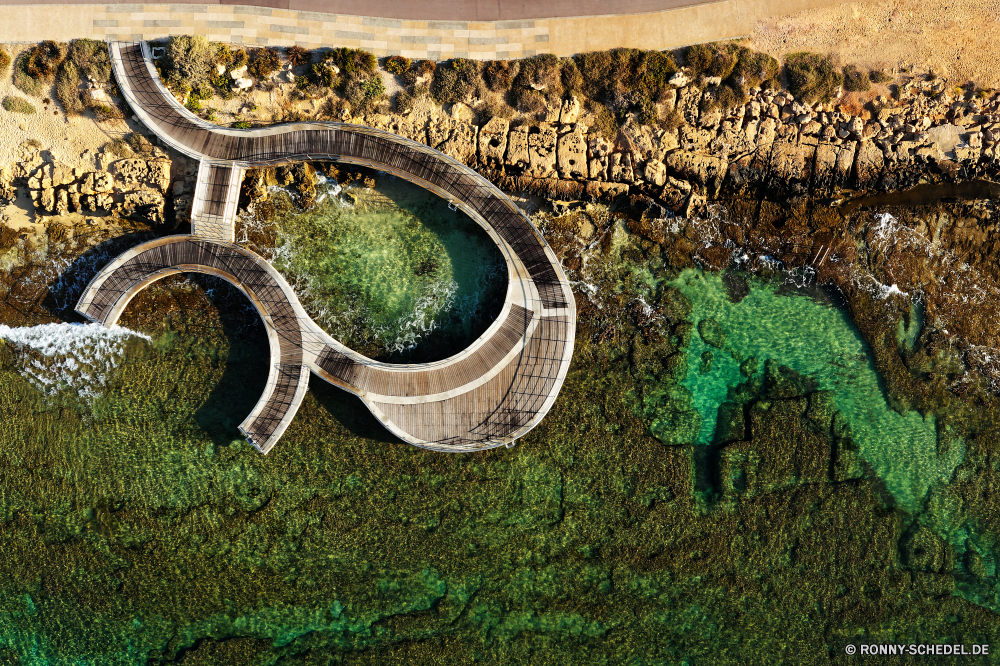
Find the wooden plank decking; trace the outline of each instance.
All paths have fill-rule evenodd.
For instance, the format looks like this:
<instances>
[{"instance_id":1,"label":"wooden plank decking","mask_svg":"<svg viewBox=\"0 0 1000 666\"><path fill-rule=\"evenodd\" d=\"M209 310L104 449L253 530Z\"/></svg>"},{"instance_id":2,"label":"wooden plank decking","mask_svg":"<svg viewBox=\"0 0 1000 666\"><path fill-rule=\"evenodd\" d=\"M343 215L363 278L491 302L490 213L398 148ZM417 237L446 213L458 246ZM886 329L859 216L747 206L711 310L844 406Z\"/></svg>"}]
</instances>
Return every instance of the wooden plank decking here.
<instances>
[{"instance_id":1,"label":"wooden plank decking","mask_svg":"<svg viewBox=\"0 0 1000 666\"><path fill-rule=\"evenodd\" d=\"M425 145L368 127L338 123L298 123L253 130L222 129L198 118L179 105L155 75L145 43L111 43L110 52L118 84L138 117L168 145L201 161L191 237L161 239L124 253L92 281L77 307L85 316L112 326L134 293L162 275L191 270L213 273L233 282L250 296L268 327L273 363L266 393L242 427L250 440L265 453L284 432L303 396L309 371L359 396L388 429L405 441L434 450L467 451L509 444L536 425L549 409L564 381L572 354L575 329L575 301L557 259L533 225L502 192L470 168ZM395 365L376 362L348 349L321 330L306 314L288 284L261 258L231 244L239 179L246 167L286 163L306 159L327 159L367 166L398 175L440 195L475 219L494 239L507 259L509 284L505 306L498 320L469 349L441 362L418 365Z\"/></svg>"}]
</instances>

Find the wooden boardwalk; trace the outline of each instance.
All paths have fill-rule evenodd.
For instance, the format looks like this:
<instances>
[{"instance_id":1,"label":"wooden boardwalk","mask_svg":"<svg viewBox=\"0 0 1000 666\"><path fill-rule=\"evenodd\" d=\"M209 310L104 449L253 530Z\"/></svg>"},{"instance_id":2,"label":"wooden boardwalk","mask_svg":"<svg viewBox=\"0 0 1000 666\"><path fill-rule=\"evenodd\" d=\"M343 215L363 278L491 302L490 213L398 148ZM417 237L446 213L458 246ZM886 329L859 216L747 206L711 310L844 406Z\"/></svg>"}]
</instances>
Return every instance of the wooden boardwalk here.
<instances>
[{"instance_id":1,"label":"wooden boardwalk","mask_svg":"<svg viewBox=\"0 0 1000 666\"><path fill-rule=\"evenodd\" d=\"M440 451L473 451L511 443L536 425L550 408L566 376L573 349L576 303L556 256L520 210L491 183L466 166L425 145L374 128L340 123L297 123L253 130L220 129L186 111L158 81L145 43L111 43L110 50L118 85L138 117L168 145L201 161L193 213L192 236L162 238L126 252L95 277L81 299L77 310L95 321L112 326L135 293L166 274L188 271L208 272L233 282L251 299L267 325L273 362L266 393L241 428L251 443L266 453L283 433L303 398L309 371L357 395L390 431L409 443ZM305 312L291 288L265 260L232 244L234 215L243 169L307 159L334 160L390 172L437 193L479 223L499 246L508 264L508 289L501 315L471 347L448 359L430 364L400 365L375 362L347 348L320 329Z\"/></svg>"}]
</instances>

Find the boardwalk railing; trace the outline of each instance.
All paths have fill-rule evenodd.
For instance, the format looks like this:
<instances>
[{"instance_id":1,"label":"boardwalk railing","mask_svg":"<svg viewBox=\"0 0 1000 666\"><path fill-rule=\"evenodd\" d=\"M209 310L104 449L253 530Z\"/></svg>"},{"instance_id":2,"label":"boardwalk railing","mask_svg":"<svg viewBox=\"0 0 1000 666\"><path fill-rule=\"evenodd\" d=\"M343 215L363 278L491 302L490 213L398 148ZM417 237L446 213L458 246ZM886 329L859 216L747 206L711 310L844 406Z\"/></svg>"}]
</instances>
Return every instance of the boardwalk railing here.
<instances>
[{"instance_id":1,"label":"boardwalk railing","mask_svg":"<svg viewBox=\"0 0 1000 666\"><path fill-rule=\"evenodd\" d=\"M396 365L377 362L348 349L325 333L307 316L290 287L267 265L268 281L253 280L216 266L208 256L166 267L159 258L150 262L141 245L127 259L114 261L90 286L79 304L82 313L111 326L136 290L170 270L201 270L218 273L248 292L277 341L272 347L273 367L266 394L248 419L260 418L277 426L248 431L248 436L263 452L269 449L291 421L303 393L308 370L359 396L384 425L403 440L439 451L470 451L511 443L536 425L552 405L569 369L575 331L575 301L558 261L539 232L514 203L494 185L467 166L427 146L390 133L363 126L340 123L298 123L248 130L221 128L201 120L182 107L156 76L146 43L110 43L109 48L119 87L138 117L167 144L201 162L192 229L199 252L210 246L250 259L250 252L231 245L239 176L247 168L311 159L332 160L370 167L402 177L440 195L481 225L499 246L508 264L508 288L502 315L469 348L444 361L430 364ZM298 348L297 360L286 360L287 345ZM267 263L253 254L255 267Z\"/></svg>"}]
</instances>

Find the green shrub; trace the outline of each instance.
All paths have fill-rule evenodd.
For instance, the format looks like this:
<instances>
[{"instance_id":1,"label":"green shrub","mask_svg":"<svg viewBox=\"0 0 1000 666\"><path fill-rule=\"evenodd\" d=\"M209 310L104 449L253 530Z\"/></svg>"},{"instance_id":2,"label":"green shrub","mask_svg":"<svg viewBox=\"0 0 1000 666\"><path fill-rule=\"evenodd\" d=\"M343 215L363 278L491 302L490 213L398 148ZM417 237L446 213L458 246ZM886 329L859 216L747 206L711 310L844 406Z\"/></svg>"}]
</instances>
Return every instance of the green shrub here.
<instances>
[{"instance_id":1,"label":"green shrub","mask_svg":"<svg viewBox=\"0 0 1000 666\"><path fill-rule=\"evenodd\" d=\"M401 76L410 70L411 64L410 59L399 55L394 55L387 58L385 67L387 71L395 75Z\"/></svg>"},{"instance_id":2,"label":"green shrub","mask_svg":"<svg viewBox=\"0 0 1000 666\"><path fill-rule=\"evenodd\" d=\"M374 55L369 52L359 49L354 49L347 47L340 47L330 51L324 56L324 60L331 63L339 68L341 72L348 74L360 73L369 75L374 73L377 67L377 60Z\"/></svg>"},{"instance_id":3,"label":"green shrub","mask_svg":"<svg viewBox=\"0 0 1000 666\"><path fill-rule=\"evenodd\" d=\"M450 103L461 102L478 92L482 81L482 64L478 61L466 59L455 59L443 66L436 68L430 90L433 98L440 103Z\"/></svg>"},{"instance_id":4,"label":"green shrub","mask_svg":"<svg viewBox=\"0 0 1000 666\"><path fill-rule=\"evenodd\" d=\"M13 80L15 87L30 95L37 96L41 95L45 87L45 82L41 80L34 78L27 73L25 68L28 60L29 54L25 52L18 57L14 65Z\"/></svg>"},{"instance_id":5,"label":"green shrub","mask_svg":"<svg viewBox=\"0 0 1000 666\"><path fill-rule=\"evenodd\" d=\"M552 54L542 54L522 60L519 64L519 72L513 83L513 89L531 90L540 92L544 97L553 102L560 99L563 91L562 84L562 64L560 58Z\"/></svg>"},{"instance_id":6,"label":"green shrub","mask_svg":"<svg viewBox=\"0 0 1000 666\"><path fill-rule=\"evenodd\" d=\"M618 125L614 116L606 106L597 102L590 102L588 105L589 111L595 116L595 121L592 129L608 141L615 141L618 131Z\"/></svg>"},{"instance_id":7,"label":"green shrub","mask_svg":"<svg viewBox=\"0 0 1000 666\"><path fill-rule=\"evenodd\" d=\"M25 63L25 72L33 78L50 82L54 79L58 67L65 58L67 51L66 45L49 40L37 45L27 52L27 59Z\"/></svg>"},{"instance_id":8,"label":"green shrub","mask_svg":"<svg viewBox=\"0 0 1000 666\"><path fill-rule=\"evenodd\" d=\"M786 57L785 72L789 89L793 94L809 103L820 101L828 101L835 95L837 88L843 84L843 75L835 66L832 57L806 52L792 53Z\"/></svg>"},{"instance_id":9,"label":"green shrub","mask_svg":"<svg viewBox=\"0 0 1000 666\"><path fill-rule=\"evenodd\" d=\"M563 90L567 92L578 92L582 90L583 86L583 77L575 61L571 59L564 59L562 63L560 78Z\"/></svg>"},{"instance_id":10,"label":"green shrub","mask_svg":"<svg viewBox=\"0 0 1000 666\"><path fill-rule=\"evenodd\" d=\"M733 72L739 60L738 46L734 44L713 43L689 46L684 55L685 65L690 68L692 74L695 78L707 76L727 79Z\"/></svg>"},{"instance_id":11,"label":"green shrub","mask_svg":"<svg viewBox=\"0 0 1000 666\"><path fill-rule=\"evenodd\" d=\"M363 84L364 96L367 103L372 104L376 103L384 97L386 91L383 79L379 75L374 75Z\"/></svg>"},{"instance_id":12,"label":"green shrub","mask_svg":"<svg viewBox=\"0 0 1000 666\"><path fill-rule=\"evenodd\" d=\"M169 87L176 88L186 86L195 87L207 80L215 73L214 67L216 56L216 51L205 37L181 35L169 38L166 48L166 54L162 67L165 82Z\"/></svg>"},{"instance_id":13,"label":"green shrub","mask_svg":"<svg viewBox=\"0 0 1000 666\"><path fill-rule=\"evenodd\" d=\"M394 99L394 103L397 112L405 114L410 112L413 110L414 102L413 96L405 90L396 92Z\"/></svg>"},{"instance_id":14,"label":"green shrub","mask_svg":"<svg viewBox=\"0 0 1000 666\"><path fill-rule=\"evenodd\" d=\"M152 143L143 135L136 133L130 133L125 139L126 142L131 150L137 154L147 155L152 153L153 149Z\"/></svg>"},{"instance_id":15,"label":"green shrub","mask_svg":"<svg viewBox=\"0 0 1000 666\"><path fill-rule=\"evenodd\" d=\"M657 99L668 86L670 78L679 70L672 54L656 51L644 51L637 49L616 49L609 51L580 54L573 59L580 74L579 90L587 97L609 107L622 118L644 100Z\"/></svg>"},{"instance_id":16,"label":"green shrub","mask_svg":"<svg viewBox=\"0 0 1000 666\"><path fill-rule=\"evenodd\" d=\"M103 152L108 152L120 158L127 158L133 155L131 149L125 139L121 138L116 138L104 145Z\"/></svg>"},{"instance_id":17,"label":"green shrub","mask_svg":"<svg viewBox=\"0 0 1000 666\"><path fill-rule=\"evenodd\" d=\"M252 126L250 122L244 121L240 121L233 123L232 127L239 129L250 129Z\"/></svg>"},{"instance_id":18,"label":"green shrub","mask_svg":"<svg viewBox=\"0 0 1000 666\"><path fill-rule=\"evenodd\" d=\"M870 90L871 86L871 82L867 72L859 70L854 65L847 65L842 69L844 89L849 92L862 92Z\"/></svg>"},{"instance_id":19,"label":"green shrub","mask_svg":"<svg viewBox=\"0 0 1000 666\"><path fill-rule=\"evenodd\" d=\"M507 91L510 87L519 70L516 62L504 60L495 60L486 63L483 69L483 78L485 83L490 90L497 91Z\"/></svg>"},{"instance_id":20,"label":"green shrub","mask_svg":"<svg viewBox=\"0 0 1000 666\"><path fill-rule=\"evenodd\" d=\"M214 122L217 117L217 112L215 108L208 107L203 110L202 117L210 122Z\"/></svg>"},{"instance_id":21,"label":"green shrub","mask_svg":"<svg viewBox=\"0 0 1000 666\"><path fill-rule=\"evenodd\" d=\"M315 85L325 88L332 88L337 85L338 80L332 69L324 63L317 63L313 65L310 78Z\"/></svg>"},{"instance_id":22,"label":"green shrub","mask_svg":"<svg viewBox=\"0 0 1000 666\"><path fill-rule=\"evenodd\" d=\"M71 42L68 51L67 59L75 65L81 77L86 76L99 83L108 83L112 77L112 71L106 43L102 41L87 39L78 39Z\"/></svg>"},{"instance_id":23,"label":"green shrub","mask_svg":"<svg viewBox=\"0 0 1000 666\"><path fill-rule=\"evenodd\" d=\"M124 113L116 107L102 104L98 104L91 107L91 109L94 113L95 117L98 121L115 120L120 120L124 118Z\"/></svg>"},{"instance_id":24,"label":"green shrub","mask_svg":"<svg viewBox=\"0 0 1000 666\"><path fill-rule=\"evenodd\" d=\"M737 62L728 78L728 85L736 91L747 91L752 88L761 86L764 82L777 79L780 73L780 66L777 60L766 53L756 52L741 46L736 46Z\"/></svg>"},{"instance_id":25,"label":"green shrub","mask_svg":"<svg viewBox=\"0 0 1000 666\"><path fill-rule=\"evenodd\" d=\"M23 98L12 96L7 96L2 100L2 105L4 109L10 112L25 114L32 114L36 113L35 107L29 102Z\"/></svg>"},{"instance_id":26,"label":"green shrub","mask_svg":"<svg viewBox=\"0 0 1000 666\"><path fill-rule=\"evenodd\" d=\"M81 80L78 69L72 60L66 60L60 67L56 79L56 97L68 115L77 115L85 111L85 105L81 99L79 87Z\"/></svg>"},{"instance_id":27,"label":"green shrub","mask_svg":"<svg viewBox=\"0 0 1000 666\"><path fill-rule=\"evenodd\" d=\"M273 48L259 48L254 51L248 70L250 74L259 79L265 79L280 68L280 59L277 50Z\"/></svg>"},{"instance_id":28,"label":"green shrub","mask_svg":"<svg viewBox=\"0 0 1000 666\"><path fill-rule=\"evenodd\" d=\"M299 66L307 64L311 61L312 55L310 51L298 45L293 45L287 49L286 54L287 61L294 66Z\"/></svg>"},{"instance_id":29,"label":"green shrub","mask_svg":"<svg viewBox=\"0 0 1000 666\"><path fill-rule=\"evenodd\" d=\"M11 60L10 56L5 49L0 48L0 74L5 74L10 66Z\"/></svg>"},{"instance_id":30,"label":"green shrub","mask_svg":"<svg viewBox=\"0 0 1000 666\"><path fill-rule=\"evenodd\" d=\"M872 83L879 84L887 83L893 81L893 76L884 70L873 70L869 72L869 79Z\"/></svg>"},{"instance_id":31,"label":"green shrub","mask_svg":"<svg viewBox=\"0 0 1000 666\"><path fill-rule=\"evenodd\" d=\"M479 111L480 120L483 124L495 117L509 119L514 116L515 110L501 100L495 99L489 99Z\"/></svg>"}]
</instances>

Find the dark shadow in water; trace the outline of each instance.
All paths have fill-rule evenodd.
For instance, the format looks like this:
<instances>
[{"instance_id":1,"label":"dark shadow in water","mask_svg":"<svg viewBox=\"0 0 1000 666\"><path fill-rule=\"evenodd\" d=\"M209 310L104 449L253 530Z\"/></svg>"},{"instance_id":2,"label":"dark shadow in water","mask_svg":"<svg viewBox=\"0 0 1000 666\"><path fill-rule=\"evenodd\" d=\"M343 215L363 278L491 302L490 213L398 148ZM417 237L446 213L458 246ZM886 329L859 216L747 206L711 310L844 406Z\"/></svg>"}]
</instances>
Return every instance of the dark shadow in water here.
<instances>
[{"instance_id":1,"label":"dark shadow in water","mask_svg":"<svg viewBox=\"0 0 1000 666\"><path fill-rule=\"evenodd\" d=\"M435 193L392 174L379 174L375 189L390 200L401 210L419 219L426 228L440 235L452 230L451 224L460 224L483 238L496 251L498 260L503 267L498 280L492 284L484 296L479 314L466 327L450 325L445 328L439 328L421 337L414 349L397 352L386 352L375 356L375 360L391 363L425 363L446 359L462 351L482 335L497 318L502 310L507 290L507 280L506 264L501 251L481 226L459 209L447 214L443 209L449 204ZM447 243L446 248L453 264L458 264L465 258L460 255L462 249ZM427 199L421 200L417 194L427 195ZM468 332L458 329L466 328Z\"/></svg>"},{"instance_id":2,"label":"dark shadow in water","mask_svg":"<svg viewBox=\"0 0 1000 666\"><path fill-rule=\"evenodd\" d=\"M382 424L368 409L359 398L315 376L311 376L309 389L317 400L330 414L334 419L354 435L380 442L391 443L404 443L387 430Z\"/></svg>"},{"instance_id":3,"label":"dark shadow in water","mask_svg":"<svg viewBox=\"0 0 1000 666\"><path fill-rule=\"evenodd\" d=\"M224 446L242 437L237 427L251 412L265 390L270 363L270 350L265 329L249 300L244 294L221 278L200 274L184 274L187 278L209 293L217 310L229 348L222 376L192 418L211 437L215 446Z\"/></svg>"},{"instance_id":4,"label":"dark shadow in water","mask_svg":"<svg viewBox=\"0 0 1000 666\"><path fill-rule=\"evenodd\" d=\"M125 251L153 239L155 235L149 232L132 232L103 241L87 250L71 262L69 266L59 274L58 278L49 285L49 289L42 301L43 307L55 316L69 322L82 322L86 319L74 311L76 304L90 280L104 267Z\"/></svg>"},{"instance_id":5,"label":"dark shadow in water","mask_svg":"<svg viewBox=\"0 0 1000 666\"><path fill-rule=\"evenodd\" d=\"M1000 197L1000 184L984 180L974 180L960 183L943 183L921 184L907 190L864 196L845 203L838 209L842 216L847 216L861 208L867 208L889 206L916 206L929 205L951 199L983 199Z\"/></svg>"}]
</instances>

